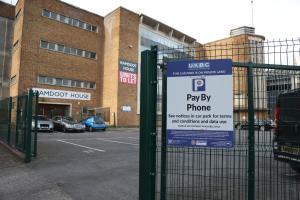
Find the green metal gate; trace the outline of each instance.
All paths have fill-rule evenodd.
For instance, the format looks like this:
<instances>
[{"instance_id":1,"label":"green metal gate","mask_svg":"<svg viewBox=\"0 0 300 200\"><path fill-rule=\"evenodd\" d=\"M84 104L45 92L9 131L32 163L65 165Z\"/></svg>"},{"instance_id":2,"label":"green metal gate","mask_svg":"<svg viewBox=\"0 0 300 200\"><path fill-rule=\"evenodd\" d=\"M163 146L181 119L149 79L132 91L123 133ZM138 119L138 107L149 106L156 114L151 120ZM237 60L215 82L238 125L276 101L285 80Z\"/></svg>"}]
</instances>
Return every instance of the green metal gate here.
<instances>
[{"instance_id":1,"label":"green metal gate","mask_svg":"<svg viewBox=\"0 0 300 200\"><path fill-rule=\"evenodd\" d=\"M37 153L37 122L32 120L32 116L37 115L38 113L38 93L34 93L31 89L29 92L19 96L15 97L11 97L0 101L0 105L1 109L0 111L1 117L1 123L0 140L5 143L12 148L18 151L24 155L24 162L30 162L32 157L36 157ZM37 119L37 117L34 118Z\"/></svg>"},{"instance_id":2,"label":"green metal gate","mask_svg":"<svg viewBox=\"0 0 300 200\"><path fill-rule=\"evenodd\" d=\"M150 50L142 51L141 80L140 165L139 199L146 200L227 200L295 200L300 199L300 174L292 169L289 162L276 161L273 154L274 122L274 111L279 94L300 88L300 40L256 41L247 38L238 43L216 43L197 47L175 48L154 47ZM216 59L232 59L233 66L234 142L234 148L227 149L219 148L201 148L171 147L166 145L166 93L167 89L166 74L168 67L168 61L197 60L213 60Z\"/></svg>"}]
</instances>

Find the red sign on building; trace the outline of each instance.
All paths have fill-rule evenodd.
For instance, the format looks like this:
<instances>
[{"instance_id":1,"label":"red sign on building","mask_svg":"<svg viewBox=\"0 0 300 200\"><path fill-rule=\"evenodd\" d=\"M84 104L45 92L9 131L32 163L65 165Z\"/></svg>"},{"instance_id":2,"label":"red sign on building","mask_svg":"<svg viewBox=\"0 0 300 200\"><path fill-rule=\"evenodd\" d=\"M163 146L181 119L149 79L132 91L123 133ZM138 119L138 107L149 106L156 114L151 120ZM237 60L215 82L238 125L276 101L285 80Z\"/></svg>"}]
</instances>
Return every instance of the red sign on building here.
<instances>
[{"instance_id":1,"label":"red sign on building","mask_svg":"<svg viewBox=\"0 0 300 200\"><path fill-rule=\"evenodd\" d=\"M119 62L119 79L121 83L128 84L136 85L137 83L137 64L124 60L121 59Z\"/></svg>"},{"instance_id":2,"label":"red sign on building","mask_svg":"<svg viewBox=\"0 0 300 200\"><path fill-rule=\"evenodd\" d=\"M134 84L134 86L137 82L137 75L133 73L124 72L120 71L119 74L121 84L122 83L130 84Z\"/></svg>"}]
</instances>

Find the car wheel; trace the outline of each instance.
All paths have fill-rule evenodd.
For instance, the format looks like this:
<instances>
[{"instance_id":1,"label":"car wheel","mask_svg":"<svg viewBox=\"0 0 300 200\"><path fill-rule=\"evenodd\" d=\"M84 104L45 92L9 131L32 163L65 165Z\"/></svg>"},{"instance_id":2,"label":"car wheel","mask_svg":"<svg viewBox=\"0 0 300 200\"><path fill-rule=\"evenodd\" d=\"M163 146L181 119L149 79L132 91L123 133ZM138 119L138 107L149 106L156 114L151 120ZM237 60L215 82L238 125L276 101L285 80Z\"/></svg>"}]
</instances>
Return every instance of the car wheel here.
<instances>
[{"instance_id":1,"label":"car wheel","mask_svg":"<svg viewBox=\"0 0 300 200\"><path fill-rule=\"evenodd\" d=\"M63 132L66 133L67 131L66 127L63 127Z\"/></svg>"},{"instance_id":2,"label":"car wheel","mask_svg":"<svg viewBox=\"0 0 300 200\"><path fill-rule=\"evenodd\" d=\"M106 131L106 128L104 128L103 131Z\"/></svg>"},{"instance_id":3,"label":"car wheel","mask_svg":"<svg viewBox=\"0 0 300 200\"><path fill-rule=\"evenodd\" d=\"M93 129L90 125L89 130L91 132L93 132Z\"/></svg>"}]
</instances>

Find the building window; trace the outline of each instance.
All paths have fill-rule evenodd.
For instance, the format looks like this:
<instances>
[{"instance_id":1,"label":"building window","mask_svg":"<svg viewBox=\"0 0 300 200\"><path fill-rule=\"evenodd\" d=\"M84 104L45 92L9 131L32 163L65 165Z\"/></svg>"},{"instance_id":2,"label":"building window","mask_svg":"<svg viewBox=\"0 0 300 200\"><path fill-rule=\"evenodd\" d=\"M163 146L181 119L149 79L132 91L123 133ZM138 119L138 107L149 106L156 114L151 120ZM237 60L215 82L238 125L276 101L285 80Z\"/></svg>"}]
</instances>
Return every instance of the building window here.
<instances>
[{"instance_id":1,"label":"building window","mask_svg":"<svg viewBox=\"0 0 300 200\"><path fill-rule=\"evenodd\" d=\"M47 49L48 47L48 42L44 41L41 41L41 48Z\"/></svg>"},{"instance_id":2,"label":"building window","mask_svg":"<svg viewBox=\"0 0 300 200\"><path fill-rule=\"evenodd\" d=\"M43 9L42 14L42 16L67 24L73 26L86 30L94 32L97 32L97 26L95 26L89 23L81 21L82 20L76 19L59 14L49 10Z\"/></svg>"},{"instance_id":3,"label":"building window","mask_svg":"<svg viewBox=\"0 0 300 200\"><path fill-rule=\"evenodd\" d=\"M50 11L44 9L42 13L43 16L46 17L50 18Z\"/></svg>"},{"instance_id":4,"label":"building window","mask_svg":"<svg viewBox=\"0 0 300 200\"><path fill-rule=\"evenodd\" d=\"M40 46L41 48L50 50L64 53L77 56L84 57L92 59L96 59L97 58L97 54L94 52L92 52L80 49L64 46L65 45L53 43L42 40L41 39Z\"/></svg>"},{"instance_id":5,"label":"building window","mask_svg":"<svg viewBox=\"0 0 300 200\"><path fill-rule=\"evenodd\" d=\"M49 77L40 75L38 77L38 83L42 84L53 85L59 86L72 87L80 88L91 89L96 89L96 84L93 82L85 81L75 80L60 78Z\"/></svg>"},{"instance_id":6,"label":"building window","mask_svg":"<svg viewBox=\"0 0 300 200\"><path fill-rule=\"evenodd\" d=\"M70 87L71 85L71 80L63 79L62 84L64 85L62 86L66 86Z\"/></svg>"},{"instance_id":7,"label":"building window","mask_svg":"<svg viewBox=\"0 0 300 200\"><path fill-rule=\"evenodd\" d=\"M49 43L49 47L47 47L51 50L55 50L56 48L55 49L55 44L53 43Z\"/></svg>"},{"instance_id":8,"label":"building window","mask_svg":"<svg viewBox=\"0 0 300 200\"><path fill-rule=\"evenodd\" d=\"M55 85L60 86L62 86L62 80L64 79L59 78L55 78Z\"/></svg>"}]
</instances>

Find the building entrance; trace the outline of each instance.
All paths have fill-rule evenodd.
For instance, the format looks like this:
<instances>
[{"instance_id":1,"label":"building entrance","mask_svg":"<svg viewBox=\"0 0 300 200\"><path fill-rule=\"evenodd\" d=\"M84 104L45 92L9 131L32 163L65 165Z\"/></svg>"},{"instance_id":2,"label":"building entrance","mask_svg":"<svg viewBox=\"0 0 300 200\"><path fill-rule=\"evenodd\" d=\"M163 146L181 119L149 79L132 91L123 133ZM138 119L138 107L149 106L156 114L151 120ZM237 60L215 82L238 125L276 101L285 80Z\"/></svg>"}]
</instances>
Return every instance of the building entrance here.
<instances>
[{"instance_id":1,"label":"building entrance","mask_svg":"<svg viewBox=\"0 0 300 200\"><path fill-rule=\"evenodd\" d=\"M53 104L41 103L39 105L39 114L42 115L46 116L50 118L52 118L56 116L70 116L70 105L57 104Z\"/></svg>"}]
</instances>

